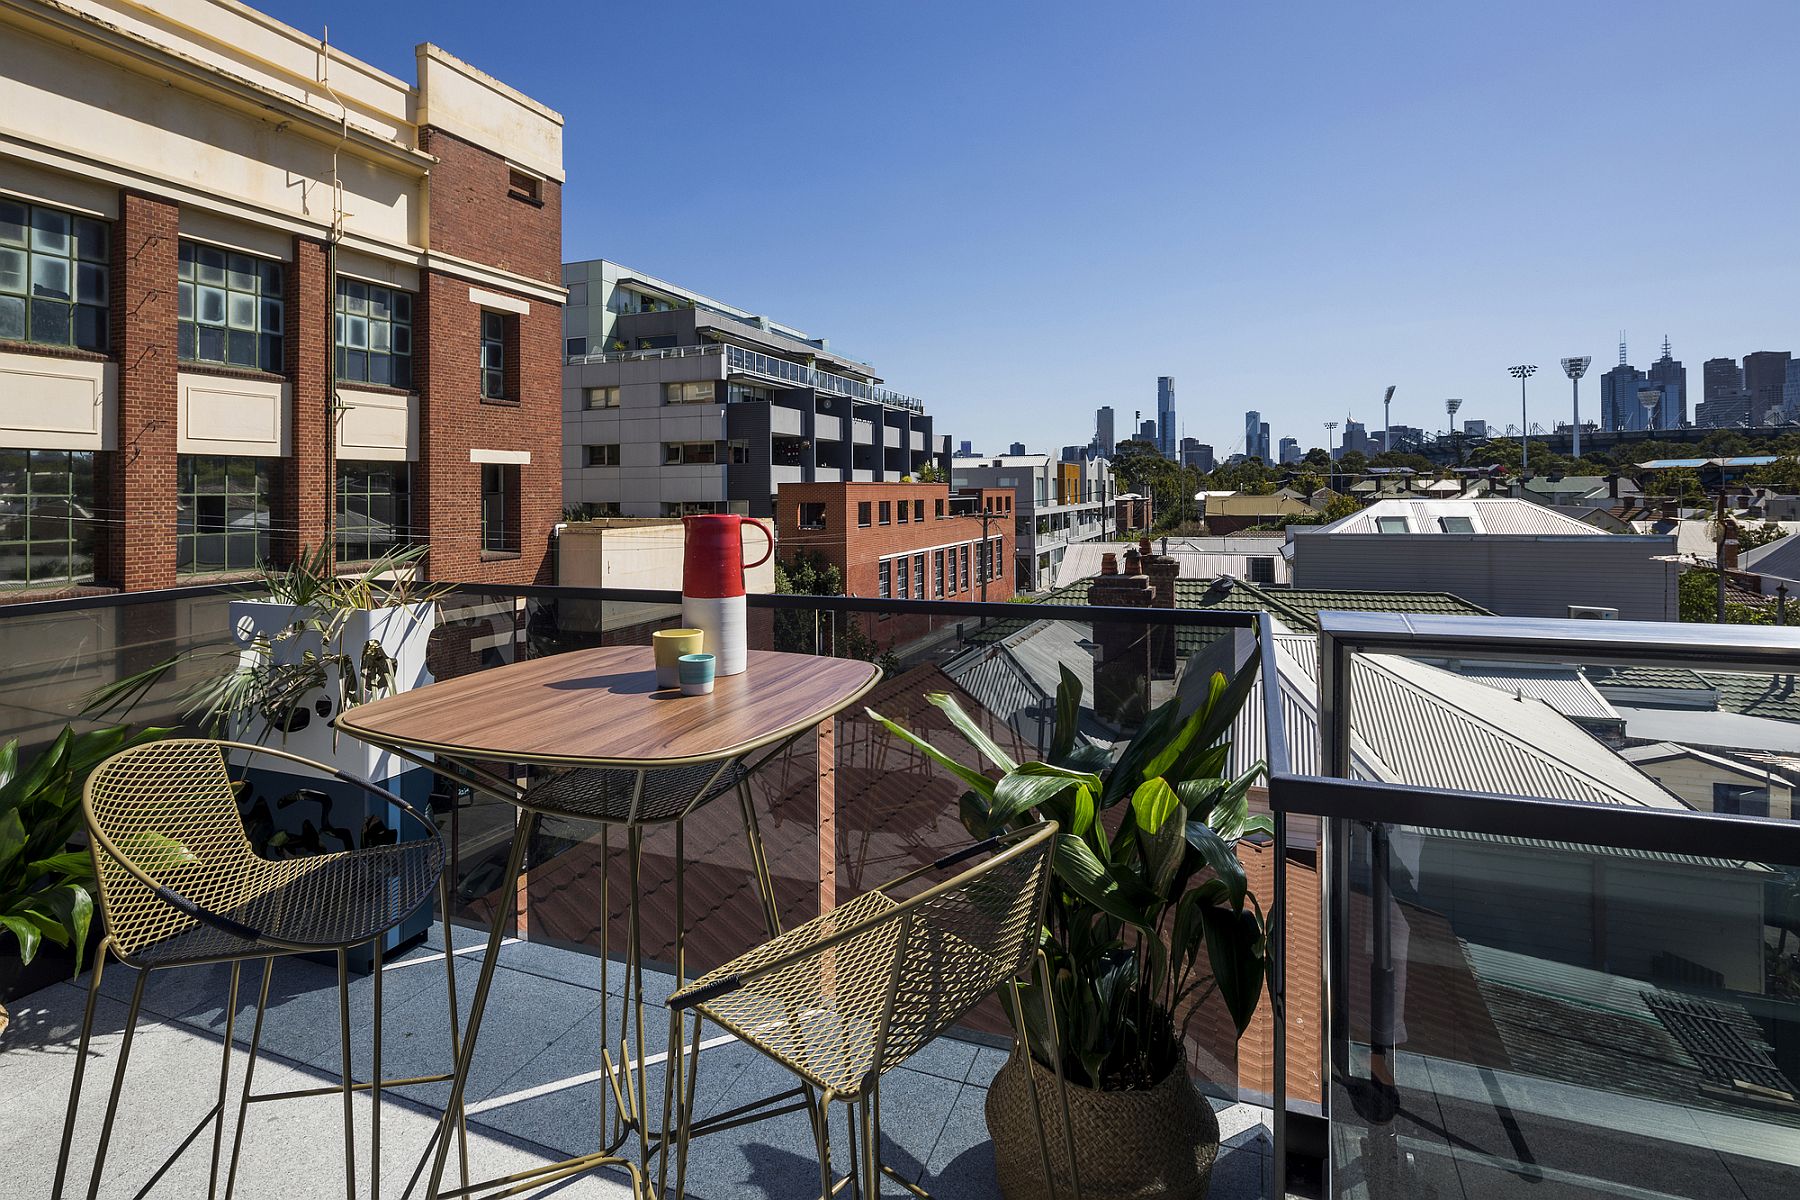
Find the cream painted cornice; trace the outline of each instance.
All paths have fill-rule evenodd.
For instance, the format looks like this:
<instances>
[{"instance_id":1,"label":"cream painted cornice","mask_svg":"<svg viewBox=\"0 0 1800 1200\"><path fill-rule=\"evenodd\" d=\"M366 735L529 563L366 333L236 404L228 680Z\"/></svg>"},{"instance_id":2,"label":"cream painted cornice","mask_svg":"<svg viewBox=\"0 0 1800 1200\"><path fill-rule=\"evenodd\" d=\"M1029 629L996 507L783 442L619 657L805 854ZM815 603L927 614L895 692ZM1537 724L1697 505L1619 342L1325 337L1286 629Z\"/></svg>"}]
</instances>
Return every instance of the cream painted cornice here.
<instances>
[{"instance_id":1,"label":"cream painted cornice","mask_svg":"<svg viewBox=\"0 0 1800 1200\"><path fill-rule=\"evenodd\" d=\"M279 94L252 81L161 46L48 0L26 3L0 3L0 26L10 25L183 90L224 107L233 108L322 142L337 146L344 132L343 123L334 115ZM345 150L416 176L426 175L437 159L428 153L395 142L350 123Z\"/></svg>"}]
</instances>

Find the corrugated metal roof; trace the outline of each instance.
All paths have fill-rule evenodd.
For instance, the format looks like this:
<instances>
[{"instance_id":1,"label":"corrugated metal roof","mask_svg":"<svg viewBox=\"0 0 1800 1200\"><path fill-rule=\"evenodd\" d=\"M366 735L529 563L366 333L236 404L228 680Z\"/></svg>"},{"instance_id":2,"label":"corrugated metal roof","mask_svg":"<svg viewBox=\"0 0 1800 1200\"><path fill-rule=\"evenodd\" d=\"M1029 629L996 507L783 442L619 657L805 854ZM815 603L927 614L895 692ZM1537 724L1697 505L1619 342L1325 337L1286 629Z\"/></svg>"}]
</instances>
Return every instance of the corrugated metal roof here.
<instances>
[{"instance_id":1,"label":"corrugated metal roof","mask_svg":"<svg viewBox=\"0 0 1800 1200\"><path fill-rule=\"evenodd\" d=\"M1522 536L1613 536L1569 515L1530 501L1516 498L1444 499L1383 499L1318 531L1320 535L1382 533L1377 522L1382 518L1405 518L1409 524L1406 532L1417 534L1444 534L1441 517L1467 517L1475 534Z\"/></svg>"},{"instance_id":2,"label":"corrugated metal roof","mask_svg":"<svg viewBox=\"0 0 1800 1200\"><path fill-rule=\"evenodd\" d=\"M1281 543L1257 538L1253 545L1245 546L1242 539L1211 538L1170 541L1167 553L1177 561L1180 577L1191 580L1210 580L1221 575L1244 577L1250 575L1252 558L1268 562L1275 583L1285 584L1289 577L1287 560L1281 555ZM1125 550L1136 547L1134 543L1114 542L1081 542L1067 546L1057 570L1055 586L1064 587L1099 575L1104 554L1112 553L1122 562ZM1159 538L1152 544L1160 554L1162 542ZM1203 545L1182 544L1184 541L1199 542ZM1237 543L1232 548L1219 543Z\"/></svg>"},{"instance_id":3,"label":"corrugated metal roof","mask_svg":"<svg viewBox=\"0 0 1800 1200\"><path fill-rule=\"evenodd\" d=\"M1459 675L1509 694L1520 694L1542 701L1561 714L1573 719L1623 721L1618 713L1576 667L1556 664L1532 665L1465 664L1451 668Z\"/></svg>"}]
</instances>

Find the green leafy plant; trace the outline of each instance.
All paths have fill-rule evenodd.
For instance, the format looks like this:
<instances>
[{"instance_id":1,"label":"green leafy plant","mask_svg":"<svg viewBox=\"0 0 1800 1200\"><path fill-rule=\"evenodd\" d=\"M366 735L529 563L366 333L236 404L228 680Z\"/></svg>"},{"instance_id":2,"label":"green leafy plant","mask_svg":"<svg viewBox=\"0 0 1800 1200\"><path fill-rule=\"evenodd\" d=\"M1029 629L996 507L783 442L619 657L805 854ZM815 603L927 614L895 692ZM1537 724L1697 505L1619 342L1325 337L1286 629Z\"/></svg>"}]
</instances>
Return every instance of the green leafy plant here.
<instances>
[{"instance_id":1,"label":"green leafy plant","mask_svg":"<svg viewBox=\"0 0 1800 1200\"><path fill-rule=\"evenodd\" d=\"M1065 665L1057 693L1055 731L1049 761L1020 763L1011 758L945 693L927 697L1000 774L999 779L959 762L872 710L869 717L920 750L968 786L959 811L964 824L977 838L1012 831L1046 817L1059 821L1053 886L1042 936L1066 1078L1102 1091L1152 1088L1183 1062L1182 1027L1202 1002L1216 994L1242 1036L1259 1002L1266 970L1265 917L1234 851L1239 840L1254 832L1271 832L1270 819L1248 812L1248 791L1265 769L1260 761L1235 779L1227 776L1230 725L1251 691L1257 664L1254 654L1234 678L1194 676L1178 696L1153 711L1117 758L1077 730L1083 687ZM1028 1032L1039 1053L1050 1044L1039 979L1034 977L1024 995Z\"/></svg>"},{"instance_id":2,"label":"green leafy plant","mask_svg":"<svg viewBox=\"0 0 1800 1200\"><path fill-rule=\"evenodd\" d=\"M359 646L344 645L349 619L359 612L434 603L448 588L420 582L418 567L424 548L410 548L384 555L355 575L337 575L330 551L322 545L286 569L264 571L254 586L258 598L296 609L292 620L272 633L258 632L246 647L207 647L181 654L94 691L82 715L95 718L128 711L181 665L199 664L199 675L179 696L185 716L199 721L208 736L218 737L259 717L259 740L291 728L296 710L318 689L329 689L338 712L393 691L395 664L383 645L372 639Z\"/></svg>"},{"instance_id":3,"label":"green leafy plant","mask_svg":"<svg viewBox=\"0 0 1800 1200\"><path fill-rule=\"evenodd\" d=\"M11 932L23 963L30 964L46 938L55 945L74 947L76 973L80 971L94 909L94 874L90 852L67 848L82 826L81 794L87 775L104 759L117 751L165 736L166 729L147 729L134 734L122 726L76 734L67 727L49 747L21 765L17 738L0 747L0 932Z\"/></svg>"}]
</instances>

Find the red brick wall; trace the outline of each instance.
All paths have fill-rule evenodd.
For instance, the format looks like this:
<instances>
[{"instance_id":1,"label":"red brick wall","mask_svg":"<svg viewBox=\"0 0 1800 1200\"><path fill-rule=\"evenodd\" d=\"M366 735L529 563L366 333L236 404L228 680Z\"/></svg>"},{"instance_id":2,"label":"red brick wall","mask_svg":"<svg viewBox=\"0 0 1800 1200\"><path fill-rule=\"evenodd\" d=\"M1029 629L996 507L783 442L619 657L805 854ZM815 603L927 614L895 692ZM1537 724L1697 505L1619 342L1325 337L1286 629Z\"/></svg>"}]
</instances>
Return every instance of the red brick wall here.
<instances>
[{"instance_id":1,"label":"red brick wall","mask_svg":"<svg viewBox=\"0 0 1800 1200\"><path fill-rule=\"evenodd\" d=\"M97 554L96 573L100 580L131 591L175 584L177 377L177 272L178 208L171 203L124 191L112 236L110 336L112 352L118 366L118 449L103 456L97 484L99 508L110 518L103 553Z\"/></svg>"},{"instance_id":2,"label":"red brick wall","mask_svg":"<svg viewBox=\"0 0 1800 1200\"><path fill-rule=\"evenodd\" d=\"M486 284L481 289L509 295L530 305L528 314L509 314L505 402L483 402L479 374L481 307L470 299L470 282L437 272L425 272L415 318L415 338L423 330L423 346L415 344L415 385L421 397L421 453L414 484L414 517L431 546L427 570L433 578L498 583L552 583L549 534L561 515L561 307ZM561 283L560 185L546 180L540 186L541 204L531 204L509 196L509 167L501 157L432 127L422 131L422 147L441 158L431 175L431 246L436 250L549 283ZM516 525L519 555L497 556L482 551L480 499L481 465L470 461L470 449L529 452L532 461L520 466Z\"/></svg>"},{"instance_id":3,"label":"red brick wall","mask_svg":"<svg viewBox=\"0 0 1800 1200\"><path fill-rule=\"evenodd\" d=\"M539 184L540 205L510 197L508 185L511 169L502 157L429 125L421 131L421 148L441 160L431 171L430 190L431 248L546 283L561 285L561 184L549 179Z\"/></svg>"},{"instance_id":4,"label":"red brick wall","mask_svg":"<svg viewBox=\"0 0 1800 1200\"><path fill-rule=\"evenodd\" d=\"M331 310L327 306L326 250L323 241L296 236L293 259L285 274L285 308L284 371L291 384L292 453L279 461L277 498L272 517L271 553L277 563L292 562L325 541L326 515L334 502L335 472L326 459L332 425L325 408L335 366L329 352Z\"/></svg>"}]
</instances>

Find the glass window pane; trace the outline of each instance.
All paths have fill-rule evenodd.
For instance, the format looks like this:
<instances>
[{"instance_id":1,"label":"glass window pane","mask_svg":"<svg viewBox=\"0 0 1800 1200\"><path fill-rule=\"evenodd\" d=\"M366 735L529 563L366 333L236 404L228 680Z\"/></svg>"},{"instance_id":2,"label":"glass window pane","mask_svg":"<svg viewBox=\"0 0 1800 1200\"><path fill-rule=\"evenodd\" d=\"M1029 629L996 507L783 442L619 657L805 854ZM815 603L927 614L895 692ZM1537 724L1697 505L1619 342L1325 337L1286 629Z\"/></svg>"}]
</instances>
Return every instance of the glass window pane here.
<instances>
[{"instance_id":1,"label":"glass window pane","mask_svg":"<svg viewBox=\"0 0 1800 1200\"><path fill-rule=\"evenodd\" d=\"M0 292L21 295L26 292L27 267L27 255L23 249L0 247Z\"/></svg>"},{"instance_id":2,"label":"glass window pane","mask_svg":"<svg viewBox=\"0 0 1800 1200\"><path fill-rule=\"evenodd\" d=\"M195 356L200 361L223 362L225 357L225 331L221 328L202 325L195 327L198 331L198 343Z\"/></svg>"},{"instance_id":3,"label":"glass window pane","mask_svg":"<svg viewBox=\"0 0 1800 1200\"><path fill-rule=\"evenodd\" d=\"M66 300L70 299L72 286L70 261L61 258L35 254L31 256L31 294L35 297Z\"/></svg>"},{"instance_id":4,"label":"glass window pane","mask_svg":"<svg viewBox=\"0 0 1800 1200\"><path fill-rule=\"evenodd\" d=\"M109 259L109 229L103 222L77 217L75 224L77 256L86 261L104 263Z\"/></svg>"},{"instance_id":5,"label":"glass window pane","mask_svg":"<svg viewBox=\"0 0 1800 1200\"><path fill-rule=\"evenodd\" d=\"M250 292L256 291L260 277L257 263L248 255L233 253L228 255L228 284L232 289Z\"/></svg>"},{"instance_id":6,"label":"glass window pane","mask_svg":"<svg viewBox=\"0 0 1800 1200\"><path fill-rule=\"evenodd\" d=\"M25 300L21 297L0 295L0 339L24 340L26 336L26 313Z\"/></svg>"},{"instance_id":7,"label":"glass window pane","mask_svg":"<svg viewBox=\"0 0 1800 1200\"><path fill-rule=\"evenodd\" d=\"M68 345L71 340L71 312L68 303L33 299L30 304L29 327L29 340L45 344Z\"/></svg>"},{"instance_id":8,"label":"glass window pane","mask_svg":"<svg viewBox=\"0 0 1800 1200\"><path fill-rule=\"evenodd\" d=\"M488 369L497 370L502 367L502 347L495 343L485 343L483 349L483 366Z\"/></svg>"},{"instance_id":9,"label":"glass window pane","mask_svg":"<svg viewBox=\"0 0 1800 1200\"><path fill-rule=\"evenodd\" d=\"M390 299L390 292L385 288L372 285L368 289L368 313L371 317L385 320L389 318L391 310Z\"/></svg>"},{"instance_id":10,"label":"glass window pane","mask_svg":"<svg viewBox=\"0 0 1800 1200\"><path fill-rule=\"evenodd\" d=\"M195 274L195 248L192 243L183 241L178 245L178 276L182 279L193 279Z\"/></svg>"},{"instance_id":11,"label":"glass window pane","mask_svg":"<svg viewBox=\"0 0 1800 1200\"><path fill-rule=\"evenodd\" d=\"M109 309L81 304L75 310L75 330L74 345L84 349L103 351L109 348Z\"/></svg>"},{"instance_id":12,"label":"glass window pane","mask_svg":"<svg viewBox=\"0 0 1800 1200\"><path fill-rule=\"evenodd\" d=\"M411 363L408 357L400 356L392 359L392 386L410 389L413 384Z\"/></svg>"},{"instance_id":13,"label":"glass window pane","mask_svg":"<svg viewBox=\"0 0 1800 1200\"><path fill-rule=\"evenodd\" d=\"M227 294L222 288L203 286L198 289L198 319L202 324L218 326L224 326L226 319L226 302Z\"/></svg>"},{"instance_id":14,"label":"glass window pane","mask_svg":"<svg viewBox=\"0 0 1800 1200\"><path fill-rule=\"evenodd\" d=\"M373 351L386 352L390 349L390 326L386 321L370 320L368 323L369 349Z\"/></svg>"},{"instance_id":15,"label":"glass window pane","mask_svg":"<svg viewBox=\"0 0 1800 1200\"><path fill-rule=\"evenodd\" d=\"M199 282L222 287L226 282L226 255L224 251L208 246L195 246L196 277Z\"/></svg>"},{"instance_id":16,"label":"glass window pane","mask_svg":"<svg viewBox=\"0 0 1800 1200\"><path fill-rule=\"evenodd\" d=\"M228 313L230 329L253 331L257 328L257 301L254 295L232 292L229 295Z\"/></svg>"},{"instance_id":17,"label":"glass window pane","mask_svg":"<svg viewBox=\"0 0 1800 1200\"><path fill-rule=\"evenodd\" d=\"M107 271L105 267L86 263L78 264L76 272L76 298L79 302L93 304L106 304L109 300Z\"/></svg>"},{"instance_id":18,"label":"glass window pane","mask_svg":"<svg viewBox=\"0 0 1800 1200\"><path fill-rule=\"evenodd\" d=\"M366 381L368 377L368 354L364 351L345 351L347 363L346 377L353 380L361 380Z\"/></svg>"},{"instance_id":19,"label":"glass window pane","mask_svg":"<svg viewBox=\"0 0 1800 1200\"><path fill-rule=\"evenodd\" d=\"M392 297L394 318L399 321L410 322L412 313L412 297L410 293L402 292L393 292Z\"/></svg>"},{"instance_id":20,"label":"glass window pane","mask_svg":"<svg viewBox=\"0 0 1800 1200\"><path fill-rule=\"evenodd\" d=\"M283 338L279 335L263 334L259 340L259 366L264 370L277 373L285 370Z\"/></svg>"},{"instance_id":21,"label":"glass window pane","mask_svg":"<svg viewBox=\"0 0 1800 1200\"><path fill-rule=\"evenodd\" d=\"M197 358L196 331L196 326L190 323L181 323L178 332L178 357L183 360L192 361Z\"/></svg>"},{"instance_id":22,"label":"glass window pane","mask_svg":"<svg viewBox=\"0 0 1800 1200\"><path fill-rule=\"evenodd\" d=\"M265 299L260 304L261 331L265 333L283 333L284 307L281 301Z\"/></svg>"},{"instance_id":23,"label":"glass window pane","mask_svg":"<svg viewBox=\"0 0 1800 1200\"><path fill-rule=\"evenodd\" d=\"M282 263L271 261L265 261L260 264L262 294L266 296L283 296L283 285L284 269Z\"/></svg>"},{"instance_id":24,"label":"glass window pane","mask_svg":"<svg viewBox=\"0 0 1800 1200\"><path fill-rule=\"evenodd\" d=\"M7 244L23 246L26 241L26 228L28 221L27 205L11 200L0 199L0 244Z\"/></svg>"},{"instance_id":25,"label":"glass window pane","mask_svg":"<svg viewBox=\"0 0 1800 1200\"><path fill-rule=\"evenodd\" d=\"M253 367L257 365L257 348L255 335L245 334L230 334L226 340L227 353L224 359L231 365Z\"/></svg>"},{"instance_id":26,"label":"glass window pane","mask_svg":"<svg viewBox=\"0 0 1800 1200\"><path fill-rule=\"evenodd\" d=\"M369 363L368 382L384 386L391 386L390 358L387 354L371 353L369 357Z\"/></svg>"},{"instance_id":27,"label":"glass window pane","mask_svg":"<svg viewBox=\"0 0 1800 1200\"><path fill-rule=\"evenodd\" d=\"M194 284L183 282L178 285L178 319L182 321L190 321L194 319L195 297Z\"/></svg>"},{"instance_id":28,"label":"glass window pane","mask_svg":"<svg viewBox=\"0 0 1800 1200\"><path fill-rule=\"evenodd\" d=\"M351 316L346 318L346 343L349 347L357 349L366 349L369 345L368 327L369 323L366 317L358 316Z\"/></svg>"},{"instance_id":29,"label":"glass window pane","mask_svg":"<svg viewBox=\"0 0 1800 1200\"><path fill-rule=\"evenodd\" d=\"M33 207L31 218L32 231L31 240L32 249L55 254L68 255L71 249L70 242L71 219L69 215L52 209Z\"/></svg>"},{"instance_id":30,"label":"glass window pane","mask_svg":"<svg viewBox=\"0 0 1800 1200\"><path fill-rule=\"evenodd\" d=\"M401 355L409 355L411 351L411 331L409 327L402 325L393 325L391 329L391 348L394 353Z\"/></svg>"}]
</instances>

